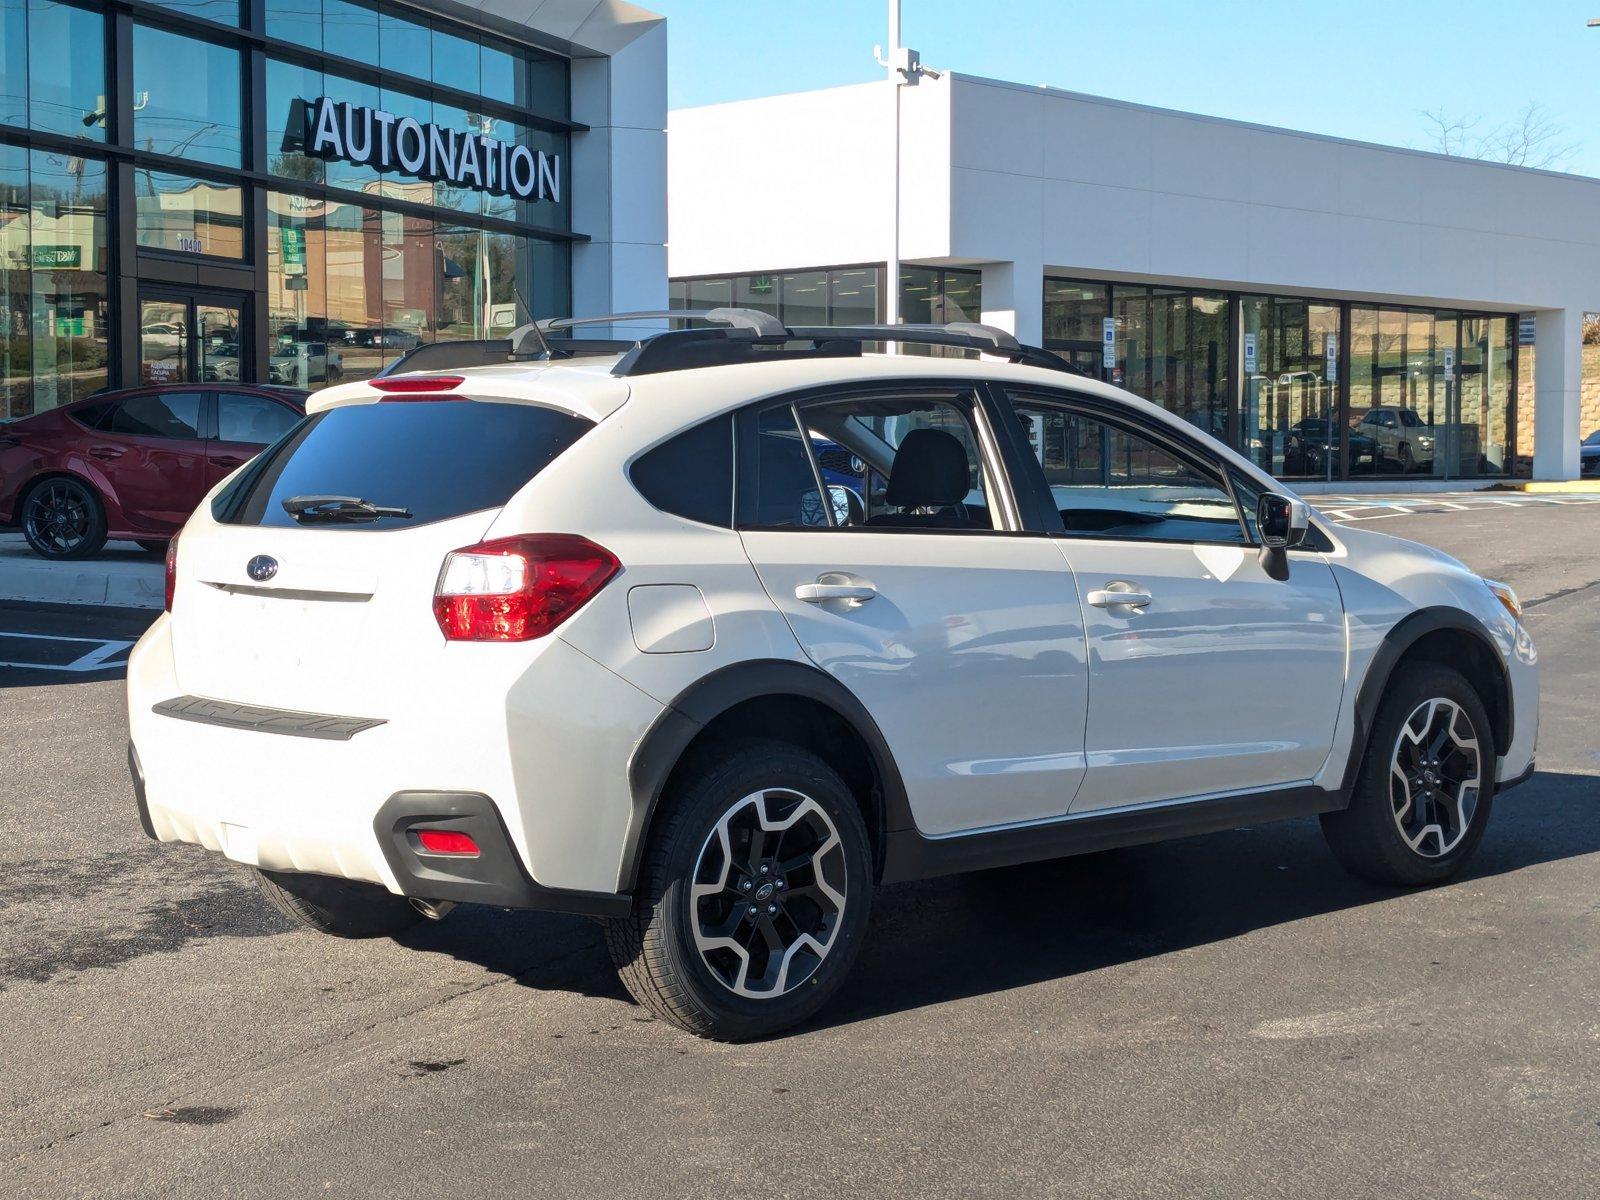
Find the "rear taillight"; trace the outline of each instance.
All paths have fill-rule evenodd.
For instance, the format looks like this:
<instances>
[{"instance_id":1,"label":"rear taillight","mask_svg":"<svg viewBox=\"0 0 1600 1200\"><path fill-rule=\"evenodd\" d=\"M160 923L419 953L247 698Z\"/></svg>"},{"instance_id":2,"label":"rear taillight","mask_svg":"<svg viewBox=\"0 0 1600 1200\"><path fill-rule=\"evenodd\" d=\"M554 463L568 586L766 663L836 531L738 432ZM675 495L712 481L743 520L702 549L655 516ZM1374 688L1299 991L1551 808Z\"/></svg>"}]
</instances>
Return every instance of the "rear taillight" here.
<instances>
[{"instance_id":1,"label":"rear taillight","mask_svg":"<svg viewBox=\"0 0 1600 1200\"><path fill-rule=\"evenodd\" d=\"M577 535L544 534L498 539L451 552L445 559L434 595L435 616L447 640L478 641L525 641L548 634L602 589L621 566L608 550Z\"/></svg>"},{"instance_id":2,"label":"rear taillight","mask_svg":"<svg viewBox=\"0 0 1600 1200\"><path fill-rule=\"evenodd\" d=\"M164 607L167 612L172 612L176 577L176 569L178 542L178 535L174 534L167 546L165 557L164 580Z\"/></svg>"}]
</instances>

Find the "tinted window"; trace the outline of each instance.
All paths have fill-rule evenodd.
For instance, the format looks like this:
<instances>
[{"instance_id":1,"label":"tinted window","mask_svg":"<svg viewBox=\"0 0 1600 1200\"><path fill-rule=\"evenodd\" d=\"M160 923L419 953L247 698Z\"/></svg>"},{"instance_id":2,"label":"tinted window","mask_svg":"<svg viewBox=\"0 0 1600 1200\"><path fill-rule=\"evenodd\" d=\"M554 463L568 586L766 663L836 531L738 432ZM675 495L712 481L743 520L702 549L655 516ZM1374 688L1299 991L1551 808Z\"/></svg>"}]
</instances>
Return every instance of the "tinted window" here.
<instances>
[{"instance_id":1,"label":"tinted window","mask_svg":"<svg viewBox=\"0 0 1600 1200\"><path fill-rule=\"evenodd\" d=\"M174 438L198 438L200 399L199 393L164 393L132 397L121 402L100 427L109 432L128 435Z\"/></svg>"},{"instance_id":2,"label":"tinted window","mask_svg":"<svg viewBox=\"0 0 1600 1200\"><path fill-rule=\"evenodd\" d=\"M727 527L732 525L733 476L732 417L707 422L683 433L642 455L629 470L634 484L653 506L678 516L703 523Z\"/></svg>"},{"instance_id":3,"label":"tinted window","mask_svg":"<svg viewBox=\"0 0 1600 1200\"><path fill-rule=\"evenodd\" d=\"M71 411L71 416L80 423L92 429L97 429L101 428L115 408L115 404L95 404L82 406Z\"/></svg>"},{"instance_id":4,"label":"tinted window","mask_svg":"<svg viewBox=\"0 0 1600 1200\"><path fill-rule=\"evenodd\" d=\"M218 436L220 440L266 445L275 441L284 434L300 419L298 414L286 406L263 397L233 393L221 393L218 398Z\"/></svg>"},{"instance_id":5,"label":"tinted window","mask_svg":"<svg viewBox=\"0 0 1600 1200\"><path fill-rule=\"evenodd\" d=\"M987 502L982 458L968 403L917 395L854 398L801 407L799 413L809 435L807 440L829 494L837 526L897 529L987 530L995 528Z\"/></svg>"},{"instance_id":6,"label":"tinted window","mask_svg":"<svg viewBox=\"0 0 1600 1200\"><path fill-rule=\"evenodd\" d=\"M1248 539L1231 496L1219 475L1174 452L1161 442L1114 423L1071 409L1019 399L1015 407L1024 424L1029 442L1040 463L1068 535L1120 539L1246 543Z\"/></svg>"},{"instance_id":7,"label":"tinted window","mask_svg":"<svg viewBox=\"0 0 1600 1200\"><path fill-rule=\"evenodd\" d=\"M804 446L791 407L769 409L761 415L757 431L754 461L747 464L754 503L748 519L758 527L826 527L829 521L820 499L815 473Z\"/></svg>"},{"instance_id":8,"label":"tinted window","mask_svg":"<svg viewBox=\"0 0 1600 1200\"><path fill-rule=\"evenodd\" d=\"M346 405L315 414L278 445L259 457L213 503L214 516L225 523L276 526L297 524L281 505L289 497L316 495L356 497L379 506L408 508L413 516L330 524L320 527L361 530L408 527L499 506L594 425L583 418L529 405L466 401L423 401Z\"/></svg>"}]
</instances>

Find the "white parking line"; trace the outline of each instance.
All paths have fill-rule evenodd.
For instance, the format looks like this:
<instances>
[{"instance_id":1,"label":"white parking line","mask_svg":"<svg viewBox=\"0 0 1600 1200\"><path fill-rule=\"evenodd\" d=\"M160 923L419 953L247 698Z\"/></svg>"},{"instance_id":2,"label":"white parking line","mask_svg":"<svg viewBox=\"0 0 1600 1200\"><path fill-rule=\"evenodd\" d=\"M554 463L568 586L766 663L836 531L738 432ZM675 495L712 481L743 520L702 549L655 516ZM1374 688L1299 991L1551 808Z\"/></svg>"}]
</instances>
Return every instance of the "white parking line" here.
<instances>
[{"instance_id":1,"label":"white parking line","mask_svg":"<svg viewBox=\"0 0 1600 1200\"><path fill-rule=\"evenodd\" d=\"M0 668L85 673L121 666L120 662L109 663L105 661L134 645L133 640L125 640L73 637L61 635L31 634L0 631L0 639L18 639L56 643L75 643L92 647L67 664L30 661L12 661L0 660Z\"/></svg>"}]
</instances>

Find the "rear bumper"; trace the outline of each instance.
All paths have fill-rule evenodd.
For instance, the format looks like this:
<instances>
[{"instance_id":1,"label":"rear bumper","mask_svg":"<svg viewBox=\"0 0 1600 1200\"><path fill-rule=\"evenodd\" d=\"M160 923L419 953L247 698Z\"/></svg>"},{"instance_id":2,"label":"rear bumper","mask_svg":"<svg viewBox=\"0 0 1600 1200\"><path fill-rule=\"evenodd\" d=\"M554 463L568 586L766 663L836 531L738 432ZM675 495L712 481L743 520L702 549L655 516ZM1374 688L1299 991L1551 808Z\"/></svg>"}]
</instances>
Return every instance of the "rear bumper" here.
<instances>
[{"instance_id":1,"label":"rear bumper","mask_svg":"<svg viewBox=\"0 0 1600 1200\"><path fill-rule=\"evenodd\" d=\"M407 897L610 917L627 915L632 902L628 895L543 887L524 870L497 807L488 796L469 792L407 791L395 793L380 807L370 828L360 833L352 827L330 837L326 827L314 838L283 827L237 824L164 805L151 806L139 754L130 741L128 760L140 825L150 839L193 842L262 869L320 874L379 883ZM455 830L468 834L480 850L475 857L436 855L421 849L414 832L422 828ZM380 861L388 866L387 878L378 867Z\"/></svg>"},{"instance_id":2,"label":"rear bumper","mask_svg":"<svg viewBox=\"0 0 1600 1200\"><path fill-rule=\"evenodd\" d=\"M635 810L626 772L629 751L662 706L574 650L556 641L538 658L538 672L446 690L435 682L398 682L381 720L282 710L186 695L173 666L170 616L162 615L130 655L128 678L130 760L141 823L156 840L192 843L266 870L318 874L376 883L401 896L603 915L625 912L630 902L620 869ZM474 861L419 856L406 831L419 817L470 833L483 850Z\"/></svg>"}]
</instances>

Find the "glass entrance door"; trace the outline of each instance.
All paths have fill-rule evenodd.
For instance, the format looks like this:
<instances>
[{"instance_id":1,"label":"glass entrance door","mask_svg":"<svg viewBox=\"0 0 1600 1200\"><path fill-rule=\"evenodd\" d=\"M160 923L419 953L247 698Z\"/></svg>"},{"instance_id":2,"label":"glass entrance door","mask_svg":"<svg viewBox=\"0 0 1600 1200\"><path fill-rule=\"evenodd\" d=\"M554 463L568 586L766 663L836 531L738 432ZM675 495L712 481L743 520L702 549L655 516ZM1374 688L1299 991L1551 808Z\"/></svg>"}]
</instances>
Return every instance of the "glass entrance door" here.
<instances>
[{"instance_id":1,"label":"glass entrance door","mask_svg":"<svg viewBox=\"0 0 1600 1200\"><path fill-rule=\"evenodd\" d=\"M250 378L245 365L248 340L245 336L247 304L245 297L219 294L151 290L141 293L139 303L140 383L235 382Z\"/></svg>"}]
</instances>

